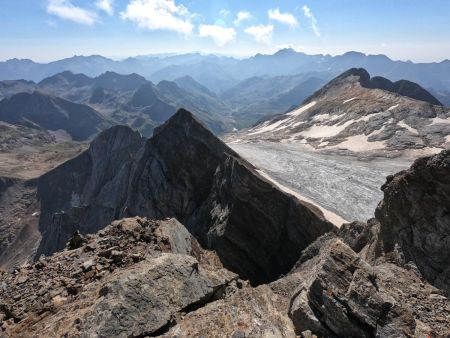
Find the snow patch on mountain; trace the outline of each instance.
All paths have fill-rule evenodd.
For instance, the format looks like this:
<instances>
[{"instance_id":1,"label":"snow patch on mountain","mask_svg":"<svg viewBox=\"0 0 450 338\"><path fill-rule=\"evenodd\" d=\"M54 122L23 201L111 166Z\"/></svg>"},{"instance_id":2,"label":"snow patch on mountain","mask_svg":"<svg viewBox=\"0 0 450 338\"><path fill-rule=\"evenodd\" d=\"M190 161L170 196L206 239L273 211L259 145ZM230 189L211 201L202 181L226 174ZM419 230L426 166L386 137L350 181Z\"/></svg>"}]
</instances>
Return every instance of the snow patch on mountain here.
<instances>
[{"instance_id":1,"label":"snow patch on mountain","mask_svg":"<svg viewBox=\"0 0 450 338\"><path fill-rule=\"evenodd\" d=\"M300 132L300 135L302 135L305 137L313 138L330 137L338 135L341 132L348 126L354 123L356 121L352 120L350 120L340 125L314 125L304 131Z\"/></svg>"},{"instance_id":2,"label":"snow patch on mountain","mask_svg":"<svg viewBox=\"0 0 450 338\"><path fill-rule=\"evenodd\" d=\"M343 100L343 104L350 102L356 99L357 99L357 97L353 97L353 98L348 99L344 101Z\"/></svg>"},{"instance_id":3,"label":"snow patch on mountain","mask_svg":"<svg viewBox=\"0 0 450 338\"><path fill-rule=\"evenodd\" d=\"M313 101L309 103L294 110L288 113L287 115L292 116L298 116L307 110L311 108L317 104L317 101Z\"/></svg>"},{"instance_id":4,"label":"snow patch on mountain","mask_svg":"<svg viewBox=\"0 0 450 338\"><path fill-rule=\"evenodd\" d=\"M418 129L413 128L408 125L403 121L401 121L397 124L401 127L406 129L412 133L417 135L419 134L417 130Z\"/></svg>"}]
</instances>

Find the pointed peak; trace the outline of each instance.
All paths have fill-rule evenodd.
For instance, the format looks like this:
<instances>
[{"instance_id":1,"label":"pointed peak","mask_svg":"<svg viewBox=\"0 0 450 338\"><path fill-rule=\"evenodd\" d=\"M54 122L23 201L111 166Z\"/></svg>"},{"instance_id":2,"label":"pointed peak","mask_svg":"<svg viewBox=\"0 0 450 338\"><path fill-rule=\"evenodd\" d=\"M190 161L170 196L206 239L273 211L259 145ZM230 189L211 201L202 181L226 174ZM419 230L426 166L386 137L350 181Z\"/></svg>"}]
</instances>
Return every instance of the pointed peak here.
<instances>
[{"instance_id":1,"label":"pointed peak","mask_svg":"<svg viewBox=\"0 0 450 338\"><path fill-rule=\"evenodd\" d=\"M206 127L189 111L183 108L180 108L162 127L163 127L167 124L187 125L191 125L193 123L197 124L201 127L206 129Z\"/></svg>"},{"instance_id":2,"label":"pointed peak","mask_svg":"<svg viewBox=\"0 0 450 338\"><path fill-rule=\"evenodd\" d=\"M296 54L296 51L292 48L284 48L279 50L273 55L283 55Z\"/></svg>"},{"instance_id":3,"label":"pointed peak","mask_svg":"<svg viewBox=\"0 0 450 338\"><path fill-rule=\"evenodd\" d=\"M189 111L181 107L175 114L162 125L156 128L155 129L153 134L154 136L166 134L170 134L174 132L178 133L180 131L187 136L195 134L200 135L204 135L201 138L210 140L215 139L220 142L221 142L208 128Z\"/></svg>"}]
</instances>

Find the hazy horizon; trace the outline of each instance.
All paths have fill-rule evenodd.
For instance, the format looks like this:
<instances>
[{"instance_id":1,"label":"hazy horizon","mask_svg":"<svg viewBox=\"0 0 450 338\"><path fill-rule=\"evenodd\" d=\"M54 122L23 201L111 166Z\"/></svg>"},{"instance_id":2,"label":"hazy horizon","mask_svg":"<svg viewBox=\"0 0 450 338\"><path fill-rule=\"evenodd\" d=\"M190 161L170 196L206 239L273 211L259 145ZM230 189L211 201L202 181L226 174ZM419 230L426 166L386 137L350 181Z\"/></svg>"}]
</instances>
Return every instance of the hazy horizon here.
<instances>
[{"instance_id":1,"label":"hazy horizon","mask_svg":"<svg viewBox=\"0 0 450 338\"><path fill-rule=\"evenodd\" d=\"M220 57L228 57L238 59L244 59L256 56L257 54L266 55L273 55L284 49L292 49L296 52L308 55L337 56L341 56L347 53L361 53L367 56L377 56L382 55L387 57L393 61L420 63L439 63L447 61L450 61L450 58L428 62L424 61L416 61L408 59L397 59L385 54L380 53L378 54L365 53L357 50L349 50L345 52L337 54L327 53L308 53L307 51L297 50L291 47L285 47L272 52L258 53L260 52L243 55L224 54L212 52L195 51L195 50L177 53L175 52L166 52L131 55L115 55L93 54L75 54L69 55L59 58L44 60L39 60L27 57L19 58L17 57L5 59L0 59L0 62L4 62L15 59L22 60L30 60L36 63L45 64L65 59L68 59L76 57L89 57L98 56L107 58L116 61L122 61L131 58L160 57L164 57L177 56L193 54L197 54L205 56L212 55Z\"/></svg>"},{"instance_id":2,"label":"hazy horizon","mask_svg":"<svg viewBox=\"0 0 450 338\"><path fill-rule=\"evenodd\" d=\"M47 62L77 55L101 55L112 58L123 58L131 56L170 53L184 54L193 51L209 54L218 54L239 57L247 57L258 53L271 54L282 48L289 47L307 54L321 54L340 55L348 51L359 51L366 54L383 54L394 60L421 62L439 62L450 58L450 44L446 43L450 32L447 15L450 11L450 2L441 0L422 1L414 0L363 2L356 0L328 1L300 1L288 0L281 2L273 0L264 2L228 0L194 2L189 0L17 0L2 3L0 14L0 27L4 33L0 39L3 48L0 52L0 61L16 58Z\"/></svg>"}]
</instances>

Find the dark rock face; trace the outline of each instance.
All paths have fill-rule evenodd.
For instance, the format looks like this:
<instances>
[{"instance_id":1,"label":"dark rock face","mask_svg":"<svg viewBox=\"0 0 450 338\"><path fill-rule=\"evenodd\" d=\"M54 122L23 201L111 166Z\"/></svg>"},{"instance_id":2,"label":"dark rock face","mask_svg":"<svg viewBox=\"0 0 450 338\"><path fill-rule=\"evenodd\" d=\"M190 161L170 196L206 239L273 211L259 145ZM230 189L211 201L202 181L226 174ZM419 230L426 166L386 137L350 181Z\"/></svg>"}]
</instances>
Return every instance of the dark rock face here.
<instances>
[{"instance_id":1,"label":"dark rock face","mask_svg":"<svg viewBox=\"0 0 450 338\"><path fill-rule=\"evenodd\" d=\"M377 208L375 215L380 223L380 239L385 253L390 254L398 261L402 263L413 261L425 278L435 285L444 289L450 294L450 155L450 151L446 150L435 156L422 158L415 161L411 168L388 178L387 182L382 188L384 192L384 198Z\"/></svg>"},{"instance_id":2,"label":"dark rock face","mask_svg":"<svg viewBox=\"0 0 450 338\"><path fill-rule=\"evenodd\" d=\"M56 131L60 129L65 130L74 140L79 141L87 140L90 137L95 135L103 129L110 126L100 114L88 106L74 103L60 98L54 97L36 91L32 94L26 93L20 93L13 96L0 102L0 120L14 124L18 124L34 128L42 128Z\"/></svg>"},{"instance_id":3,"label":"dark rock face","mask_svg":"<svg viewBox=\"0 0 450 338\"><path fill-rule=\"evenodd\" d=\"M38 254L47 254L63 248L70 235L77 229L83 232L95 232L115 218L118 211L114 207L121 205L123 197L126 193L126 182L113 183L119 174L125 177L130 173L130 160L140 148L144 142L139 134L124 126L116 126L101 133L91 144L90 148L79 156L67 162L38 179L38 195L41 202L41 215L39 223L40 230L44 235L39 248Z\"/></svg>"},{"instance_id":4,"label":"dark rock face","mask_svg":"<svg viewBox=\"0 0 450 338\"><path fill-rule=\"evenodd\" d=\"M130 136L131 131L125 132L128 142L118 141L120 151L112 152L109 143L117 138L105 136L116 134L110 130L100 135L91 146L89 151L44 176L39 183L42 208L40 227L44 238L41 244L40 253L49 254L61 248L71 233L78 229L83 233L95 232L113 220L126 216L137 215L155 218L175 217L185 224L191 233L207 248L215 249L226 266L254 282L259 283L273 279L288 271L298 258L302 250L317 237L334 227L323 218L320 211L280 191L258 174L251 165L243 160L197 121L188 111L181 110L156 131L154 135L142 148L138 139ZM106 149L99 146L105 138Z\"/></svg>"}]
</instances>

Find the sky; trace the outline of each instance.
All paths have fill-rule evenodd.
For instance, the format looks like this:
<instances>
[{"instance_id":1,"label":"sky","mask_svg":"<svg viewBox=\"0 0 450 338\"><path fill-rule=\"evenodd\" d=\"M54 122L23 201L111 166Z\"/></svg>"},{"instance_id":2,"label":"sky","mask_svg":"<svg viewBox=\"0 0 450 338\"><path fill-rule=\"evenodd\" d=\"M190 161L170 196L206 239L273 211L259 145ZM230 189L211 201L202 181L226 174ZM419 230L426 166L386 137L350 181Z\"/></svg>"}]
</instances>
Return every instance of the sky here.
<instances>
[{"instance_id":1,"label":"sky","mask_svg":"<svg viewBox=\"0 0 450 338\"><path fill-rule=\"evenodd\" d=\"M310 54L342 54L348 51L358 51L370 54L384 54L396 60L411 60L415 62L437 62L450 58L450 0L270 0L266 1L246 0L29 0L0 0L0 60L15 58L27 58L37 61L46 62L76 55L89 55L96 54L118 59L131 56L153 54L199 52L244 57L260 53L268 54L287 47Z\"/></svg>"}]
</instances>

